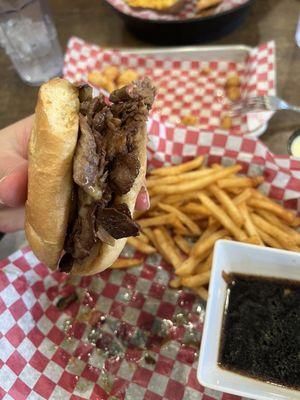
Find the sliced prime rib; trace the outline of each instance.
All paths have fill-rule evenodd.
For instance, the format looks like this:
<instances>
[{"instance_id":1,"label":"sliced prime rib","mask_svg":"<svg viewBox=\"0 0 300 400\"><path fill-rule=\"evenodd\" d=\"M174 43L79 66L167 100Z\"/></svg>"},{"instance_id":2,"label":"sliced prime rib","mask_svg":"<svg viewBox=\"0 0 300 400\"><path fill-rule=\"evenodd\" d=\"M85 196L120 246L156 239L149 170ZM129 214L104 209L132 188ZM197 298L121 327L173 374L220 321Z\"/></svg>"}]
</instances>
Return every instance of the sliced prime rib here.
<instances>
[{"instance_id":1,"label":"sliced prime rib","mask_svg":"<svg viewBox=\"0 0 300 400\"><path fill-rule=\"evenodd\" d=\"M70 216L68 230L64 248L65 253L60 262L59 269L68 273L71 269L74 261L80 261L89 255L91 250L96 243L101 242L113 245L115 240L126 237L139 235L139 225L132 220L131 214L126 204L119 203L118 196L128 193L140 171L140 163L137 156L136 144L138 140L137 135L146 121L150 109L154 100L155 90L148 78L114 91L110 96L110 104L106 101L102 95L92 98L92 90L87 84L79 87L80 112L79 127L79 137L73 160L74 199L76 203Z\"/></svg>"}]
</instances>

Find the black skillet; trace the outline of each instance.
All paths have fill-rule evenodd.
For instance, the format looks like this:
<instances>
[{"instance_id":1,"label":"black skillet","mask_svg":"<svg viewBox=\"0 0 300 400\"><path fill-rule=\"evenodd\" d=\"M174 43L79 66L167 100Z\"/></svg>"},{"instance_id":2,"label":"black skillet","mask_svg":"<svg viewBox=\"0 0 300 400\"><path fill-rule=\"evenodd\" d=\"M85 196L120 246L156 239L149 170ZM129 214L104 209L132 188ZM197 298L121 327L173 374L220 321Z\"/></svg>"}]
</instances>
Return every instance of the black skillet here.
<instances>
[{"instance_id":1,"label":"black skillet","mask_svg":"<svg viewBox=\"0 0 300 400\"><path fill-rule=\"evenodd\" d=\"M141 39L154 44L163 45L176 45L189 44L213 41L229 33L238 27L244 20L254 0L248 0L247 2L231 9L217 14L203 17L192 18L180 20L150 20L130 15L123 12L113 6L108 2L105 3L122 19L129 30Z\"/></svg>"}]
</instances>

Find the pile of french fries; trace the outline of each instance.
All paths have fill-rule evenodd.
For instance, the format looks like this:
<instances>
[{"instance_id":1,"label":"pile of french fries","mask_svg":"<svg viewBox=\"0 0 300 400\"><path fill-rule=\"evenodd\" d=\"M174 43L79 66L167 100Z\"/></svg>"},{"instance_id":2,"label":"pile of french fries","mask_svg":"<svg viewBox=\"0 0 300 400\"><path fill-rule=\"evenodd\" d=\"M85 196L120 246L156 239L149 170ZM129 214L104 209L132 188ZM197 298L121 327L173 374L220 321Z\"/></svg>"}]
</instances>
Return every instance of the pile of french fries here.
<instances>
[{"instance_id":1,"label":"pile of french fries","mask_svg":"<svg viewBox=\"0 0 300 400\"><path fill-rule=\"evenodd\" d=\"M147 179L147 187L150 195L151 207L147 212L138 212L135 217L141 228L140 236L128 239L128 243L140 252L148 255L157 252L174 267L176 278L170 281L170 287L177 288L184 286L192 289L206 301L208 295L207 286L209 282L214 244L219 239L234 240L247 243L295 251L300 251L300 234L296 229L300 223L300 218L262 194L255 188L265 180L260 176L250 177L238 175L242 168L239 164L226 167L216 164L209 167L204 166L204 157L198 157L191 161L175 166L161 168L152 170ZM119 268L139 265L143 259L119 259L112 268Z\"/></svg>"}]
</instances>

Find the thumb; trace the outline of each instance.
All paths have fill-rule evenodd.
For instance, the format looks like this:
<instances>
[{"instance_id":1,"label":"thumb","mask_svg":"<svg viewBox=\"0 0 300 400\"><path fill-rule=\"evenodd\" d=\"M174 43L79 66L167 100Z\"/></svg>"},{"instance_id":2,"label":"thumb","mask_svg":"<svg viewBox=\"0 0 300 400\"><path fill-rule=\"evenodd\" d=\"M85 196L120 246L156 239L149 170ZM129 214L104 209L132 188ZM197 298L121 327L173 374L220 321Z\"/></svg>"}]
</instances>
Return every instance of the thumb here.
<instances>
[{"instance_id":1,"label":"thumb","mask_svg":"<svg viewBox=\"0 0 300 400\"><path fill-rule=\"evenodd\" d=\"M12 171L7 175L3 177L0 181L0 204L10 207L17 207L22 205L25 203L27 195L27 168L28 168L26 160L22 160L22 162Z\"/></svg>"}]
</instances>

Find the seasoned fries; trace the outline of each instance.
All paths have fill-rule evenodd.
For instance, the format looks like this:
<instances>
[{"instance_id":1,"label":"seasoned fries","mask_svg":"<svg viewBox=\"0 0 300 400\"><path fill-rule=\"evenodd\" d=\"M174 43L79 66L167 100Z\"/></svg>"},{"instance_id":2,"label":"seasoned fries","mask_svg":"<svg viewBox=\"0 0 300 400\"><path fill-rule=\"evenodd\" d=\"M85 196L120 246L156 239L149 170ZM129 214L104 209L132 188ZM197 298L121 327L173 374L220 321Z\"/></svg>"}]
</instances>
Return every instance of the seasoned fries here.
<instances>
[{"instance_id":1,"label":"seasoned fries","mask_svg":"<svg viewBox=\"0 0 300 400\"><path fill-rule=\"evenodd\" d=\"M141 228L142 234L138 237L128 239L128 243L141 252L147 254L160 253L164 260L171 264L174 268L175 277L169 281L170 287L177 289L183 286L190 288L203 299L207 300L208 295L207 286L209 282L213 256L213 249L217 240L221 239L242 241L251 244L300 251L300 234L295 228L300 221L291 211L287 210L262 194L255 188L265 180L260 176L249 177L237 175L242 167L238 165L226 167L214 163L211 167L203 166L204 158L199 157L180 165L156 169L150 172L147 182L151 199L151 205L149 210L142 212L136 213L136 218ZM114 264L113 268L117 268L120 262L120 268L126 268L126 260L121 259ZM140 265L141 259L128 260L128 266ZM228 87L238 81L233 77L228 83Z\"/></svg>"}]
</instances>

